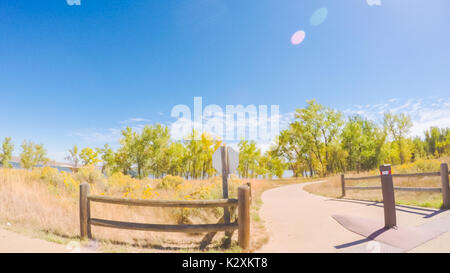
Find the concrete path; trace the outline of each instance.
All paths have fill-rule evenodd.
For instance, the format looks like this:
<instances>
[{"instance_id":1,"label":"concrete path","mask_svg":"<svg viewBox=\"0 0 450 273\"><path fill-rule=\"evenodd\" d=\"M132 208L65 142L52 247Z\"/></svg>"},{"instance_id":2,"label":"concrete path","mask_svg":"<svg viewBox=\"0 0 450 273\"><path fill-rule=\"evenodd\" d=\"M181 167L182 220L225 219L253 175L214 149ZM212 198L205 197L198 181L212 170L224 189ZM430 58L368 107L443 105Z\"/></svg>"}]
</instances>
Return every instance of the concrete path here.
<instances>
[{"instance_id":1,"label":"concrete path","mask_svg":"<svg viewBox=\"0 0 450 273\"><path fill-rule=\"evenodd\" d=\"M369 240L362 236L347 230L330 216L337 214L343 214L359 217L384 220L382 203L365 201L359 201L344 199L333 199L311 194L303 190L303 187L311 183L305 183L276 188L263 193L262 198L264 203L261 209L261 215L270 234L269 242L257 252L402 252L401 249L385 244ZM443 223L449 223L444 228L442 235L412 250L423 252L440 252L444 244L439 238L445 239L448 244L445 249L450 250L450 233L445 231L450 230L450 211L441 211L434 209L405 206L397 206L397 219L398 225L415 227L427 224L443 229ZM441 223L437 222L439 218ZM322 181L312 183L318 183Z\"/></svg>"},{"instance_id":2,"label":"concrete path","mask_svg":"<svg viewBox=\"0 0 450 273\"><path fill-rule=\"evenodd\" d=\"M0 253L58 253L71 252L71 248L64 245L48 242L40 239L32 238L10 231L2 229L0 229Z\"/></svg>"}]
</instances>

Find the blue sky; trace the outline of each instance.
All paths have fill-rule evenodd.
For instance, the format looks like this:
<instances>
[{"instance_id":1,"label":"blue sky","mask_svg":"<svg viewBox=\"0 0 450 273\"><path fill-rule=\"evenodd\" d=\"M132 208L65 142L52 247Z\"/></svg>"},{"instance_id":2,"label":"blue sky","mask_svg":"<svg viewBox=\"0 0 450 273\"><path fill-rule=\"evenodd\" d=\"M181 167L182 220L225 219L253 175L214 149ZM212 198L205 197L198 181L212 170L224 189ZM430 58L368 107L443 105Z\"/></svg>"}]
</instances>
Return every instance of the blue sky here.
<instances>
[{"instance_id":1,"label":"blue sky","mask_svg":"<svg viewBox=\"0 0 450 273\"><path fill-rule=\"evenodd\" d=\"M412 132L419 133L428 125L450 126L450 30L450 0L378 0L380 5L373 5L377 0L324 1L213 0L157 1L81 0L80 5L68 5L67 0L35 1L0 1L0 138L11 136L16 146L15 155L20 152L19 146L24 139L45 144L51 157L62 161L66 150L74 144L81 146L101 146L105 143L115 143L121 128L127 125L138 127L148 123L171 124L175 119L169 116L172 107L178 104L193 105L193 96L202 96L204 104L279 105L281 114L287 116L313 97L321 103L341 110L348 114L359 113L376 119L387 109L411 113L416 124ZM296 46L291 43L291 36L300 29L307 33L304 41ZM311 16L320 8L327 9L327 16L315 23L311 25Z\"/></svg>"}]
</instances>

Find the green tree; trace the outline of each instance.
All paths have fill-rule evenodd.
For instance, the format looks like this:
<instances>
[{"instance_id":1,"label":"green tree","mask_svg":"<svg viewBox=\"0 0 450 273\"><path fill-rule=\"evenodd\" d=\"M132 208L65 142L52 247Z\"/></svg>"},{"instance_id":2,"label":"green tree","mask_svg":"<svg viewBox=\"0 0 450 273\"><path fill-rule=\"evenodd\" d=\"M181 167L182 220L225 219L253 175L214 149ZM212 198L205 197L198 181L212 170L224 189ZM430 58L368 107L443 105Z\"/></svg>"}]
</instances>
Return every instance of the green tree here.
<instances>
[{"instance_id":1,"label":"green tree","mask_svg":"<svg viewBox=\"0 0 450 273\"><path fill-rule=\"evenodd\" d=\"M341 136L341 144L346 153L345 157L346 159L346 170L355 170L359 172L362 170L369 170L377 167L381 163L382 147L385 142L385 135L381 129L377 127L375 123L359 116L354 116L349 118L342 131Z\"/></svg>"},{"instance_id":2,"label":"green tree","mask_svg":"<svg viewBox=\"0 0 450 273\"><path fill-rule=\"evenodd\" d=\"M406 141L406 137L410 130L412 126L411 116L402 113L400 114L385 113L384 118L384 122L383 122L385 130L391 138L397 147L398 152L398 156L401 164L409 162L411 155L410 147Z\"/></svg>"},{"instance_id":3,"label":"green tree","mask_svg":"<svg viewBox=\"0 0 450 273\"><path fill-rule=\"evenodd\" d=\"M168 127L160 124L155 125L157 126L151 126L149 130L150 142L150 156L149 165L150 171L153 175L157 177L161 177L167 173L169 167L164 163L166 163L165 158L166 152L170 144L170 132Z\"/></svg>"},{"instance_id":4,"label":"green tree","mask_svg":"<svg viewBox=\"0 0 450 273\"><path fill-rule=\"evenodd\" d=\"M79 156L82 162L83 166L91 165L95 165L100 162L99 155L98 151L95 150L89 147L86 147L82 149Z\"/></svg>"},{"instance_id":5,"label":"green tree","mask_svg":"<svg viewBox=\"0 0 450 273\"><path fill-rule=\"evenodd\" d=\"M262 156L259 164L264 166L265 172L272 179L274 175L275 176L279 178L282 178L284 173L287 169L287 165L283 158L283 157L277 155L276 147L273 147L273 148L265 152L263 156Z\"/></svg>"},{"instance_id":6,"label":"green tree","mask_svg":"<svg viewBox=\"0 0 450 273\"><path fill-rule=\"evenodd\" d=\"M165 160L166 151L169 145L170 139L170 135L168 127L158 124L149 126L149 124L143 128L141 133L135 132L129 127L121 131L123 137L120 141L121 147L118 152L116 159L116 163L123 169L131 170L132 165L136 167L136 176L139 178L143 178L147 176L151 173L156 177L160 177L167 172L168 165L164 164Z\"/></svg>"},{"instance_id":7,"label":"green tree","mask_svg":"<svg viewBox=\"0 0 450 273\"><path fill-rule=\"evenodd\" d=\"M428 154L427 153L427 143L424 141L419 137L415 137L413 140L413 146L412 161L414 161L420 158L426 158Z\"/></svg>"},{"instance_id":8,"label":"green tree","mask_svg":"<svg viewBox=\"0 0 450 273\"><path fill-rule=\"evenodd\" d=\"M427 151L429 155L437 158L441 156L446 155L450 153L450 128L446 128L430 127L430 129L425 132L425 142L427 146Z\"/></svg>"},{"instance_id":9,"label":"green tree","mask_svg":"<svg viewBox=\"0 0 450 273\"><path fill-rule=\"evenodd\" d=\"M319 164L319 173L323 175L334 172L335 165L329 164L332 151L337 147L334 143L343 124L342 115L341 113L332 109L319 104L315 100L307 101L307 107L302 109L297 109L295 117L296 119L298 130L302 131L302 138L306 140L310 144L308 148L314 155Z\"/></svg>"},{"instance_id":10,"label":"green tree","mask_svg":"<svg viewBox=\"0 0 450 273\"><path fill-rule=\"evenodd\" d=\"M128 175L132 174L133 159L130 155L129 148L128 146L123 146L118 149L116 153L114 153L114 161L113 173L117 171L121 172L126 175Z\"/></svg>"},{"instance_id":11,"label":"green tree","mask_svg":"<svg viewBox=\"0 0 450 273\"><path fill-rule=\"evenodd\" d=\"M3 168L11 168L12 166L10 163L10 162L12 158L12 153L14 149L14 145L12 144L11 139L10 137L5 137L5 138L2 144L2 149L0 155L0 164L1 164Z\"/></svg>"},{"instance_id":12,"label":"green tree","mask_svg":"<svg viewBox=\"0 0 450 273\"><path fill-rule=\"evenodd\" d=\"M24 141L21 146L22 148L22 152L20 155L20 162L22 167L26 169L30 169L39 164L44 164L42 165L48 164L49 160L46 156L47 151L46 150L43 145L44 144L35 144L32 142L28 141Z\"/></svg>"},{"instance_id":13,"label":"green tree","mask_svg":"<svg viewBox=\"0 0 450 273\"><path fill-rule=\"evenodd\" d=\"M173 142L175 143L171 143L166 151L166 156L164 157L167 161L167 174L169 174L173 176L185 176L186 172L187 172L186 163L186 153L187 153L186 149L182 143L178 142Z\"/></svg>"},{"instance_id":14,"label":"green tree","mask_svg":"<svg viewBox=\"0 0 450 273\"><path fill-rule=\"evenodd\" d=\"M96 148L97 152L100 156L102 163L103 161L102 169L102 173L109 175L117 171L119 171L117 167L116 160L116 156L114 152L111 147L107 144L105 144L103 148Z\"/></svg>"},{"instance_id":15,"label":"green tree","mask_svg":"<svg viewBox=\"0 0 450 273\"><path fill-rule=\"evenodd\" d=\"M186 150L185 157L185 161L187 168L186 176L196 179L197 178L202 178L213 175L215 171L212 166L212 155L221 144L221 141L213 138L212 136L206 133L202 133L199 137L198 133L194 130L187 136L186 135L184 142Z\"/></svg>"},{"instance_id":16,"label":"green tree","mask_svg":"<svg viewBox=\"0 0 450 273\"><path fill-rule=\"evenodd\" d=\"M306 171L312 176L318 164L318 162L313 151L313 147L311 141L309 143L310 135L304 133L305 127L296 121L290 124L289 128L281 132L277 139L277 145L274 151L278 157L284 158L288 165L289 169L293 171L295 177L299 176Z\"/></svg>"},{"instance_id":17,"label":"green tree","mask_svg":"<svg viewBox=\"0 0 450 273\"><path fill-rule=\"evenodd\" d=\"M240 176L247 178L249 177L254 178L259 174L264 172L258 169L261 157L261 150L257 147L256 142L252 140L250 141L245 140L241 140L238 145L239 149L239 164L238 169Z\"/></svg>"}]
</instances>

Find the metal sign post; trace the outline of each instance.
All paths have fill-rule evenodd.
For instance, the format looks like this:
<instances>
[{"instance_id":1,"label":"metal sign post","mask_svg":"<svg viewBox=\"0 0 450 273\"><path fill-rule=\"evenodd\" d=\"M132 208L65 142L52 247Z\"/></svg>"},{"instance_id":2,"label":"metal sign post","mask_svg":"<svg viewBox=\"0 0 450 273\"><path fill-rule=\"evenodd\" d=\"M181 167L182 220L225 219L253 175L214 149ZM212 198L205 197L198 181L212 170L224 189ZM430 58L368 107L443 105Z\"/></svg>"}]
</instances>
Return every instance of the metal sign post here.
<instances>
[{"instance_id":1,"label":"metal sign post","mask_svg":"<svg viewBox=\"0 0 450 273\"><path fill-rule=\"evenodd\" d=\"M222 175L223 196L224 200L229 198L228 185L228 178L230 173L236 171L239 161L239 154L231 148L224 145L217 149L215 153L213 154L212 159L213 166L218 173ZM224 223L230 223L231 219L231 215L229 209L226 207L224 207ZM227 243L231 243L232 232L226 232L227 239Z\"/></svg>"},{"instance_id":2,"label":"metal sign post","mask_svg":"<svg viewBox=\"0 0 450 273\"><path fill-rule=\"evenodd\" d=\"M391 165L381 165L380 168L381 182L382 186L382 190L384 209L385 224L385 228L394 228L397 226L396 219L396 212L395 199L393 181L391 170Z\"/></svg>"},{"instance_id":3,"label":"metal sign post","mask_svg":"<svg viewBox=\"0 0 450 273\"><path fill-rule=\"evenodd\" d=\"M220 147L221 151L222 171L222 179L223 193L223 197L224 199L228 199L229 195L228 194L228 180L229 170L228 165L229 167L228 160L228 155L227 148L226 146L222 146ZM224 208L224 222L226 223L230 223L230 213L228 209L229 208Z\"/></svg>"}]
</instances>

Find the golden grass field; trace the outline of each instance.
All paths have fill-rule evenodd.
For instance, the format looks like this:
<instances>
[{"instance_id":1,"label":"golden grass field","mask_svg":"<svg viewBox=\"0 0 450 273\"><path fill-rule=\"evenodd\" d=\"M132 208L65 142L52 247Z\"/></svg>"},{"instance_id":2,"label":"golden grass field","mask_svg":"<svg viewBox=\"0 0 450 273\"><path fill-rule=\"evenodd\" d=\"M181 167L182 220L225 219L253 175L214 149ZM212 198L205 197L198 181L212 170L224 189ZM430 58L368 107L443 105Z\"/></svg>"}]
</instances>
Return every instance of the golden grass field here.
<instances>
[{"instance_id":1,"label":"golden grass field","mask_svg":"<svg viewBox=\"0 0 450 273\"><path fill-rule=\"evenodd\" d=\"M395 194L396 203L406 205L440 208L442 205L442 193L418 192L411 192L397 191ZM441 163L450 163L450 157L434 160L419 160L414 163L410 163L393 167L393 173L408 173L435 172L439 171ZM325 182L306 186L304 189L311 193L334 198L341 198L341 186L340 175L331 177L327 178ZM409 187L441 187L441 181L439 176L433 177L420 177L402 178L394 177L394 186ZM382 197L381 190L347 190L345 198L359 200L382 201ZM380 180L371 180L346 181L346 186L380 186ZM378 170L357 174L356 173L346 174L346 177L358 177L378 175Z\"/></svg>"},{"instance_id":2,"label":"golden grass field","mask_svg":"<svg viewBox=\"0 0 450 273\"><path fill-rule=\"evenodd\" d=\"M216 177L206 180L185 180L181 178L168 176L164 179L147 179L139 180L120 174L115 174L107 178L91 167L84 168L75 174L61 172L45 166L31 171L14 169L0 169L0 222L2 227L60 243L66 244L74 240L79 240L79 181L89 181L92 194L144 199L178 200L217 199L221 198L222 191L221 177ZM205 234L164 233L112 229L92 226L93 237L99 244L100 250L109 252L200 251L199 244ZM223 208L197 209L133 207L98 203L91 203L91 217L106 219L144 223L162 223L166 224L187 223L216 223L223 214ZM251 251L257 249L268 240L263 221L259 218L258 211L262 203L260 196L265 190L282 185L307 181L306 179L260 180L242 180L232 176L229 180L230 198L236 198L238 185L251 181L253 194L251 213L252 224L251 229ZM225 233L221 232L216 235L206 251L241 251L237 245L237 231L233 235L231 248L221 248Z\"/></svg>"}]
</instances>

